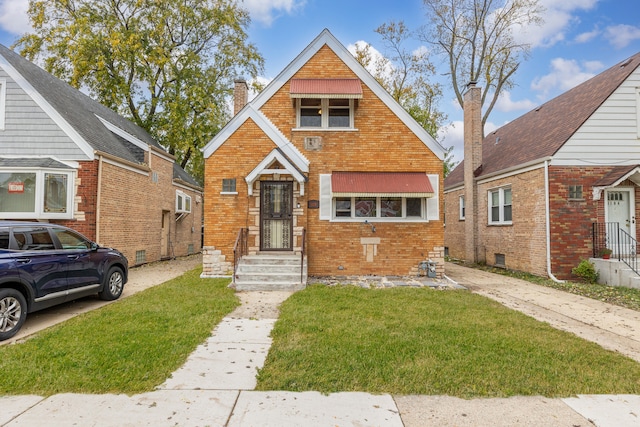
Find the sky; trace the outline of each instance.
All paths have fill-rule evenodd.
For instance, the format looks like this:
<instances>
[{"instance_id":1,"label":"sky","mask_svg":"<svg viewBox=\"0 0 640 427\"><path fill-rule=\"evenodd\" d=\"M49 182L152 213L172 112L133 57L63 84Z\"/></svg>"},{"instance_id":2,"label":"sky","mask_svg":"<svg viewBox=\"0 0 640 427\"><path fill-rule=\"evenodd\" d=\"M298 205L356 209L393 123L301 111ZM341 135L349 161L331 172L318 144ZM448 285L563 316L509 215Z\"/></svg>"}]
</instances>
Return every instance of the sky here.
<instances>
[{"instance_id":1,"label":"sky","mask_svg":"<svg viewBox=\"0 0 640 427\"><path fill-rule=\"evenodd\" d=\"M531 45L530 56L522 62L514 77L515 87L501 96L493 111L485 128L488 133L640 51L640 3L636 0L539 0L544 7L542 26L518 32L518 38ZM429 21L421 0L241 0L249 11L252 21L248 29L249 41L255 44L265 60L264 81L268 82L276 76L326 27L342 44L351 49L358 42L368 43L374 49L384 55L385 49L380 37L374 30L383 23L403 21L410 30L417 30ZM453 161L462 161L462 126L463 114L447 81L442 75L446 70L439 66L437 79L443 84L443 95L438 108L447 115L447 126L441 130L437 140L446 148L453 146ZM0 0L0 43L9 46L22 34L31 31L26 13L28 0ZM430 49L429 45L416 38L405 45L408 49ZM442 59L434 57L436 64L445 64Z\"/></svg>"}]
</instances>

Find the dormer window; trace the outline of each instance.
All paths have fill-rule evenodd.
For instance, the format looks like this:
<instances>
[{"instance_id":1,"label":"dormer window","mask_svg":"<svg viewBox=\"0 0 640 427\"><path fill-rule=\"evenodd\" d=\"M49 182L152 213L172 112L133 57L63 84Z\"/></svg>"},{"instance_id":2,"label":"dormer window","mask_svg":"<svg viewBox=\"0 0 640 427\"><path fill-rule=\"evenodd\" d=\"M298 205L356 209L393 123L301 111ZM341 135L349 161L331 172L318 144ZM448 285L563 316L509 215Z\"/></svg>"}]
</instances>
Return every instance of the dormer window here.
<instances>
[{"instance_id":1,"label":"dormer window","mask_svg":"<svg viewBox=\"0 0 640 427\"><path fill-rule=\"evenodd\" d=\"M354 112L357 100L362 98L362 86L359 79L291 79L290 94L293 99L296 110L296 127L303 129L354 129Z\"/></svg>"}]
</instances>

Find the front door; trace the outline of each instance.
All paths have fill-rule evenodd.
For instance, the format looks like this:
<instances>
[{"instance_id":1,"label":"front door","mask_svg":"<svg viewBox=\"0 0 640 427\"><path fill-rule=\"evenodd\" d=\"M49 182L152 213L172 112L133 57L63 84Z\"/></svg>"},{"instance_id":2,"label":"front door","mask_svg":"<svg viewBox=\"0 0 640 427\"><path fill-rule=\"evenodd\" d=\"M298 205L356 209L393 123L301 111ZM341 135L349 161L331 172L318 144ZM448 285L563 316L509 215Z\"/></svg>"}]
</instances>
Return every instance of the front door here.
<instances>
[{"instance_id":1,"label":"front door","mask_svg":"<svg viewBox=\"0 0 640 427\"><path fill-rule=\"evenodd\" d=\"M606 217L605 221L611 223L618 223L619 229L624 231L635 239L635 215L633 211L635 204L633 189L627 188L617 188L606 191ZM618 237L616 233L612 232L607 237L607 246L617 254L619 246ZM619 247L623 255L631 253L632 248L626 247ZM628 246L629 239L621 239L619 243Z\"/></svg>"},{"instance_id":2,"label":"front door","mask_svg":"<svg viewBox=\"0 0 640 427\"><path fill-rule=\"evenodd\" d=\"M293 212L292 208L293 198L293 182L278 181L274 182L265 181L261 183L261 207L260 211L261 233L260 246L261 250L292 250L293 218Z\"/></svg>"}]
</instances>

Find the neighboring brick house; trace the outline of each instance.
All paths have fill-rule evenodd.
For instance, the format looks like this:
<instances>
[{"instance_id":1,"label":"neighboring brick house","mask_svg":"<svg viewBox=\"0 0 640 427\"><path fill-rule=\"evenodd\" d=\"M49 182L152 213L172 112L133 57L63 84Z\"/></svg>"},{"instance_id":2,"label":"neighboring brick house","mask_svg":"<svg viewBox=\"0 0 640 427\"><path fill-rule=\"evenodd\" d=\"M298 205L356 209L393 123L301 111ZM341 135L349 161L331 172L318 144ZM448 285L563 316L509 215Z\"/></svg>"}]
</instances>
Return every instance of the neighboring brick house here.
<instances>
[{"instance_id":1,"label":"neighboring brick house","mask_svg":"<svg viewBox=\"0 0 640 427\"><path fill-rule=\"evenodd\" d=\"M18 219L53 222L74 228L100 244L119 248L133 265L201 251L202 189L147 132L8 49L0 44L0 219Z\"/></svg>"},{"instance_id":2,"label":"neighboring brick house","mask_svg":"<svg viewBox=\"0 0 640 427\"><path fill-rule=\"evenodd\" d=\"M582 260L592 257L599 243L622 253L635 253L635 243L620 245L623 234L606 230L603 243L594 242L594 228L601 231L604 224L613 225L637 240L637 226L640 173L640 58L639 53L490 133L481 142L479 95L481 89L471 84L465 96L465 141L464 160L445 178L445 243L450 257L561 279L572 278L571 270Z\"/></svg>"},{"instance_id":3,"label":"neighboring brick house","mask_svg":"<svg viewBox=\"0 0 640 427\"><path fill-rule=\"evenodd\" d=\"M393 99L328 30L324 31L306 48L254 99L246 105L246 83L236 82L236 109L242 108L204 149L205 165L205 198L204 276L227 274L232 267L234 245L241 229L248 229L248 254L275 252L300 255L304 245L309 275L417 275L419 263L430 259L438 264L438 275L443 273L443 222L441 214L444 149Z\"/></svg>"}]
</instances>

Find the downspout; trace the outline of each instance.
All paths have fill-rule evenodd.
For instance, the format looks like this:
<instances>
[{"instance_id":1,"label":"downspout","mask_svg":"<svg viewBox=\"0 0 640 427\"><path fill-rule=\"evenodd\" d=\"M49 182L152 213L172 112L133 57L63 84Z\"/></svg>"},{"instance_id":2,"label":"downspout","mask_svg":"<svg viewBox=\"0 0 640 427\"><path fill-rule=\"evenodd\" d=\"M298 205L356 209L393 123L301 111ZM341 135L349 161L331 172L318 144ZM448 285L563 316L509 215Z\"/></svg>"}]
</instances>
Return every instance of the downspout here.
<instances>
[{"instance_id":1,"label":"downspout","mask_svg":"<svg viewBox=\"0 0 640 427\"><path fill-rule=\"evenodd\" d=\"M99 155L98 171L97 182L96 207L96 226L95 241L99 243L100 239L100 218L101 194L102 176L103 160L103 156Z\"/></svg>"},{"instance_id":2,"label":"downspout","mask_svg":"<svg viewBox=\"0 0 640 427\"><path fill-rule=\"evenodd\" d=\"M553 274L551 270L550 230L550 206L549 183L549 175L548 170L549 160L545 160L544 164L545 178L545 206L546 210L545 214L546 230L546 255L547 273L550 278L554 281L558 283L564 283L564 281L556 278Z\"/></svg>"}]
</instances>

